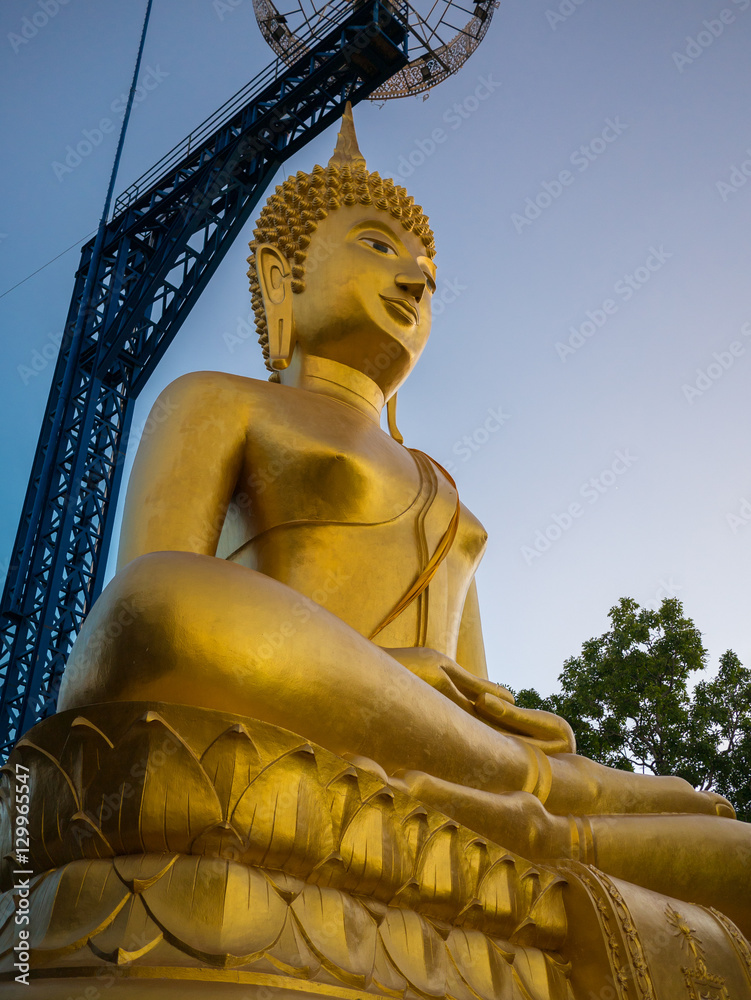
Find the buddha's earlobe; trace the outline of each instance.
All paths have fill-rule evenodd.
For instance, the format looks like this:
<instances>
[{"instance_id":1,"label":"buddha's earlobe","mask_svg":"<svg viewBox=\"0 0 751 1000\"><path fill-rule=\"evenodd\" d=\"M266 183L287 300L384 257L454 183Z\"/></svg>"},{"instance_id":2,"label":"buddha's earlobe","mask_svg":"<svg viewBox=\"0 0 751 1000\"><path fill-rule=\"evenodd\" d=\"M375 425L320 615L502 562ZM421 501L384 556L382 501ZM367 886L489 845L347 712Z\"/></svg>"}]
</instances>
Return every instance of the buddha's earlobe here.
<instances>
[{"instance_id":1,"label":"buddha's earlobe","mask_svg":"<svg viewBox=\"0 0 751 1000\"><path fill-rule=\"evenodd\" d=\"M288 367L294 347L292 303L291 272L289 263L282 253L272 244L262 244L256 248L256 268L265 310L268 333L269 363L276 370L282 370Z\"/></svg>"},{"instance_id":2,"label":"buddha's earlobe","mask_svg":"<svg viewBox=\"0 0 751 1000\"><path fill-rule=\"evenodd\" d=\"M396 421L397 392L395 392L387 402L387 421L390 435L397 443L402 444L404 440L402 435L397 426Z\"/></svg>"}]
</instances>

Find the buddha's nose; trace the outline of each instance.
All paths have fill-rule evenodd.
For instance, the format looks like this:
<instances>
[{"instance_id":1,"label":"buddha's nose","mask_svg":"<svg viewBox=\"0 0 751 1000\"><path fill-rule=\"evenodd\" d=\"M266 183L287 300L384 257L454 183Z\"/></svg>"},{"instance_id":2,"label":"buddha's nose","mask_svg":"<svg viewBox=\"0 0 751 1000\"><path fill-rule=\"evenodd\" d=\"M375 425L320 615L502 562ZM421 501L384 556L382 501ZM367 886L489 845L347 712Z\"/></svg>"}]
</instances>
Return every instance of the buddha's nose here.
<instances>
[{"instance_id":1,"label":"buddha's nose","mask_svg":"<svg viewBox=\"0 0 751 1000\"><path fill-rule=\"evenodd\" d=\"M419 303L424 293L426 286L426 279L421 269L416 269L416 272L404 272L397 274L395 279L397 286L406 291Z\"/></svg>"}]
</instances>

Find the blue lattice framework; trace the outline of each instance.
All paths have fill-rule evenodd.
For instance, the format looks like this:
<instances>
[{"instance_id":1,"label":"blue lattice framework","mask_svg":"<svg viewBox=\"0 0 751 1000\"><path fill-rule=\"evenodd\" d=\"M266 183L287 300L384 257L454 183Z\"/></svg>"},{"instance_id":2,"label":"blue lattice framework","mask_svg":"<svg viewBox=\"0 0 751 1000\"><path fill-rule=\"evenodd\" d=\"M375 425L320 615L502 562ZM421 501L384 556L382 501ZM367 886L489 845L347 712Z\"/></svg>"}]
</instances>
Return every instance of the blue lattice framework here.
<instances>
[{"instance_id":1,"label":"blue lattice framework","mask_svg":"<svg viewBox=\"0 0 751 1000\"><path fill-rule=\"evenodd\" d=\"M2 611L3 643L0 665L0 752L4 757L23 731L53 711L65 660L87 612L101 590L134 401L283 161L340 117L345 103L363 100L406 63L407 10L387 0L341 1L329 9L325 24L300 43L300 56L291 67L274 62L121 196L109 223L89 305L83 306L84 283L91 263L94 240L84 247L3 596ZM86 312L82 338L73 334L81 308ZM42 505L33 501L43 491Z\"/></svg>"}]
</instances>

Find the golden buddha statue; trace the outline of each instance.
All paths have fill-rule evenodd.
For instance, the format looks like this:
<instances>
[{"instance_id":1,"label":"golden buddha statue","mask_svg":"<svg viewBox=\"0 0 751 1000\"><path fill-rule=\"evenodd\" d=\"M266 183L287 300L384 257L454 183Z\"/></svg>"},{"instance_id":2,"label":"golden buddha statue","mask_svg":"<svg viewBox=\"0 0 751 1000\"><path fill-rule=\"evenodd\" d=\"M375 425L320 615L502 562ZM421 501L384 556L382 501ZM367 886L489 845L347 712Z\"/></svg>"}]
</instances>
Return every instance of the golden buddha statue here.
<instances>
[{"instance_id":1,"label":"golden buddha statue","mask_svg":"<svg viewBox=\"0 0 751 1000\"><path fill-rule=\"evenodd\" d=\"M74 646L63 680L58 709L88 738L95 729L111 749L117 741L104 723L132 704L174 707L160 715L169 739L178 739L175 719L235 719L227 733L276 732L295 734L399 802L412 804L403 823L420 815L451 817L447 828L467 830L467 844L494 842L531 864L601 872L609 887L623 884L646 913L663 894L716 918L751 934L748 867L751 827L735 820L729 802L680 780L611 770L577 755L569 724L548 713L519 709L508 691L488 680L474 578L487 533L462 503L450 475L425 454L404 447L395 422L395 397L427 344L436 276L433 236L422 210L403 189L366 169L348 109L330 165L291 177L275 191L262 211L249 257L251 290L270 382L211 372L187 374L166 388L158 404L162 417L140 444L127 494L116 576L94 605ZM102 814L78 810L107 845L82 857L139 853L127 848L130 815L120 801L117 851ZM159 851L175 850L178 822L164 805ZM202 839L180 850L237 859L221 842ZM699 940L691 925L673 908L676 937ZM710 975L700 946L694 946L695 976ZM201 736L208 749L189 750L204 770L214 743ZM538 971L524 979L526 995L543 982ZM329 871L342 847L312 871ZM226 809L222 835L229 837L234 813ZM56 864L68 858L51 846L46 853ZM619 968L608 928L611 968ZM390 436L379 426L386 407ZM113 628L125 607L128 625ZM154 874L130 881L148 887ZM514 966L518 982L528 955ZM508 940L526 942L518 927ZM153 723L155 708L138 717ZM209 774L218 783L221 760Z\"/></svg>"}]
</instances>

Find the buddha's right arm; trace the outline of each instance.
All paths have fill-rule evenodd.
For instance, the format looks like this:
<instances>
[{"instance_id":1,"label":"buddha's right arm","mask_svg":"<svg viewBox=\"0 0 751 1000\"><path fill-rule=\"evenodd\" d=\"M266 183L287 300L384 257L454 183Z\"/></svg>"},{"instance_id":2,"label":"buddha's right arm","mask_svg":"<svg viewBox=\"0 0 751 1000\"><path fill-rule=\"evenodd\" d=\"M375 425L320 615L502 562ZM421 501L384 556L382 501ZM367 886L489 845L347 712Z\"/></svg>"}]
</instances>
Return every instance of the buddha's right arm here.
<instances>
[{"instance_id":1,"label":"buddha's right arm","mask_svg":"<svg viewBox=\"0 0 751 1000\"><path fill-rule=\"evenodd\" d=\"M157 399L143 432L128 486L119 548L118 569L141 555L158 551L182 551L214 556L226 511L241 472L250 417L250 394L247 390L248 380L218 373L201 372L183 376L168 386Z\"/></svg>"}]
</instances>

